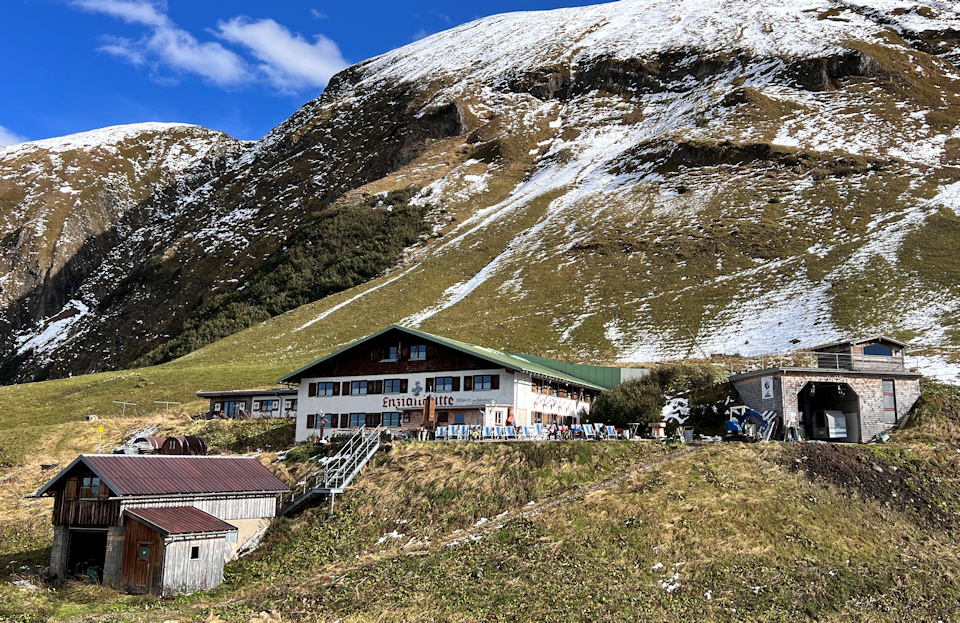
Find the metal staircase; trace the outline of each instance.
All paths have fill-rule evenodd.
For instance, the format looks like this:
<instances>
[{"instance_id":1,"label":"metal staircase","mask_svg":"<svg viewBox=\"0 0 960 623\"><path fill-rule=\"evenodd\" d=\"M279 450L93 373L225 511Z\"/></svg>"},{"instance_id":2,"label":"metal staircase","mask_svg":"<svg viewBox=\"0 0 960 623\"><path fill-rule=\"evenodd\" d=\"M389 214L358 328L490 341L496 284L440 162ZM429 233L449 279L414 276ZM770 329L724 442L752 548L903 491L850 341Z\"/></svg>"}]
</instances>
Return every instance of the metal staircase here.
<instances>
[{"instance_id":1,"label":"metal staircase","mask_svg":"<svg viewBox=\"0 0 960 623\"><path fill-rule=\"evenodd\" d=\"M332 513L334 496L343 492L369 461L380 447L382 426L372 430L361 429L353 435L335 456L323 458L324 466L319 470L311 474L295 485L291 501L280 509L280 515L285 515L295 510L316 496L329 495Z\"/></svg>"}]
</instances>

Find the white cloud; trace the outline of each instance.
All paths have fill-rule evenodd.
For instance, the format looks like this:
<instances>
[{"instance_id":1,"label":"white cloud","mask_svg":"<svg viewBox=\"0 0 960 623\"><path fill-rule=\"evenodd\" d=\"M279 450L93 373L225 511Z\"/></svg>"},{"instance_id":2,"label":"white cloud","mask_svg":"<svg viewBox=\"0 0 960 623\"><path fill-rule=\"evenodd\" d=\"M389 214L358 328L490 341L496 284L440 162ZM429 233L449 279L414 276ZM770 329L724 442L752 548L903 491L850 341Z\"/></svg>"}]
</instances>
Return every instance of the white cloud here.
<instances>
[{"instance_id":1,"label":"white cloud","mask_svg":"<svg viewBox=\"0 0 960 623\"><path fill-rule=\"evenodd\" d=\"M90 12L103 13L130 23L146 26L152 31L138 40L124 38L108 37L99 49L136 65L151 65L155 70L165 65L177 71L197 74L220 86L237 86L249 80L249 70L241 57L216 42L200 42L193 35L177 26L165 13L166 5L142 0L74 0L74 6Z\"/></svg>"},{"instance_id":2,"label":"white cloud","mask_svg":"<svg viewBox=\"0 0 960 623\"><path fill-rule=\"evenodd\" d=\"M11 145L27 141L27 137L19 135L3 126L0 126L0 146Z\"/></svg>"},{"instance_id":3,"label":"white cloud","mask_svg":"<svg viewBox=\"0 0 960 623\"><path fill-rule=\"evenodd\" d=\"M218 24L220 36L229 42L245 46L261 63L258 68L274 86L282 90L296 90L304 88L325 86L332 75L348 65L335 42L322 35L315 35L315 43L310 43L298 34L292 34L287 28L271 19L252 21L245 17L237 17Z\"/></svg>"},{"instance_id":4,"label":"white cloud","mask_svg":"<svg viewBox=\"0 0 960 623\"><path fill-rule=\"evenodd\" d=\"M424 29L421 28L412 35L411 40L414 41L418 41L430 35L430 33Z\"/></svg>"},{"instance_id":5,"label":"white cloud","mask_svg":"<svg viewBox=\"0 0 960 623\"><path fill-rule=\"evenodd\" d=\"M157 27L171 27L172 23L165 14L166 8L166 3L157 4L152 2L141 0L74 0L74 5L91 12L104 13L119 18L128 23L134 23Z\"/></svg>"},{"instance_id":6,"label":"white cloud","mask_svg":"<svg viewBox=\"0 0 960 623\"><path fill-rule=\"evenodd\" d=\"M321 19L326 19L330 16L314 8L313 7L310 11L312 16L316 19L320 20Z\"/></svg>"},{"instance_id":7,"label":"white cloud","mask_svg":"<svg viewBox=\"0 0 960 623\"><path fill-rule=\"evenodd\" d=\"M248 59L217 41L200 42L194 35L180 27L168 17L166 2L146 0L73 0L72 5L82 10L108 15L128 23L145 26L147 30L141 38L135 39L107 36L99 49L136 66L148 66L154 73L154 79L165 81L159 74L164 69L198 75L221 87L233 87L263 81L285 92L325 86L332 75L347 65L336 43L323 35L315 35L313 44L271 19L253 21L245 17L238 17L219 23L216 35L224 42L240 46L256 60ZM313 9L314 17L320 18L324 15Z\"/></svg>"}]
</instances>

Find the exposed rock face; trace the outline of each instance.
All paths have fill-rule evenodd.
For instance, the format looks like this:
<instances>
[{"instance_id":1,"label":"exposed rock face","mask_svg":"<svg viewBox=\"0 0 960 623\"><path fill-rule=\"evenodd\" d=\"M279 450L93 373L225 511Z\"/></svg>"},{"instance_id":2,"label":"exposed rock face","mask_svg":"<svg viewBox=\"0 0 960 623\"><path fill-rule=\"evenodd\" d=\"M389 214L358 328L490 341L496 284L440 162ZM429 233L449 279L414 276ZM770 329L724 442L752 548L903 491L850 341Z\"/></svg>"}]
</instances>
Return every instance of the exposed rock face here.
<instances>
[{"instance_id":1,"label":"exposed rock face","mask_svg":"<svg viewBox=\"0 0 960 623\"><path fill-rule=\"evenodd\" d=\"M363 327L341 325L337 313L355 314L349 305L310 327L340 341L399 320L437 331L453 326L461 338L520 349L583 357L639 359L686 355L696 342L710 351L766 352L876 329L929 346L955 343L960 306L956 280L943 279L960 268L953 232L960 232L959 81L953 58L960 18L935 2L831 2L819 8L794 0L629 0L590 7L495 16L436 35L347 69L332 80L325 93L253 145L190 126L145 129L54 153L38 143L0 150L0 301L4 306L0 347L11 380L122 367L162 343L217 294L234 290L309 217L371 193L422 185L434 232L411 250L390 283L364 301L389 300Z\"/></svg>"}]
</instances>

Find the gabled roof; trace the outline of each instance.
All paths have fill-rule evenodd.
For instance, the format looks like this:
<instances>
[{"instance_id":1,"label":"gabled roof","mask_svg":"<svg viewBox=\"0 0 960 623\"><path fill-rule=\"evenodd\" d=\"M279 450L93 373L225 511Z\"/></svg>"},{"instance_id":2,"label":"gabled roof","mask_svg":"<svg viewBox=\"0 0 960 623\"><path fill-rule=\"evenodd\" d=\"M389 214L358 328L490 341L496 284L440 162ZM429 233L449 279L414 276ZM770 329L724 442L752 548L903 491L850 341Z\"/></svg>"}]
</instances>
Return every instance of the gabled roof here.
<instances>
[{"instance_id":1,"label":"gabled roof","mask_svg":"<svg viewBox=\"0 0 960 623\"><path fill-rule=\"evenodd\" d=\"M246 457L145 455L81 455L36 493L37 498L44 495L81 462L102 480L114 496L144 496L230 493L277 493L289 491L288 487L255 458Z\"/></svg>"},{"instance_id":2,"label":"gabled roof","mask_svg":"<svg viewBox=\"0 0 960 623\"><path fill-rule=\"evenodd\" d=\"M843 340L817 346L809 349L815 351L842 345L848 345L853 346L867 342L880 342L882 341L894 344L902 348L906 347L906 343L878 334L876 335L848 340Z\"/></svg>"},{"instance_id":3,"label":"gabled roof","mask_svg":"<svg viewBox=\"0 0 960 623\"><path fill-rule=\"evenodd\" d=\"M197 391L196 395L201 398L218 398L262 396L296 396L297 392L297 388L275 388L271 389L256 390L254 389L248 390L234 390L212 391Z\"/></svg>"},{"instance_id":4,"label":"gabled roof","mask_svg":"<svg viewBox=\"0 0 960 623\"><path fill-rule=\"evenodd\" d=\"M150 527L165 536L182 534L223 533L237 531L236 527L195 507L189 506L181 507L145 508L126 509L125 513Z\"/></svg>"},{"instance_id":5,"label":"gabled roof","mask_svg":"<svg viewBox=\"0 0 960 623\"><path fill-rule=\"evenodd\" d=\"M398 330L412 336L437 343L507 369L529 373L533 375L579 385L593 389L602 390L606 388L548 366L543 363L544 359L540 358L535 362L520 354L508 354L495 350L424 332L399 325L394 324L345 346L279 379L279 383L299 381L306 371L339 355L367 341L375 338L391 330Z\"/></svg>"}]
</instances>

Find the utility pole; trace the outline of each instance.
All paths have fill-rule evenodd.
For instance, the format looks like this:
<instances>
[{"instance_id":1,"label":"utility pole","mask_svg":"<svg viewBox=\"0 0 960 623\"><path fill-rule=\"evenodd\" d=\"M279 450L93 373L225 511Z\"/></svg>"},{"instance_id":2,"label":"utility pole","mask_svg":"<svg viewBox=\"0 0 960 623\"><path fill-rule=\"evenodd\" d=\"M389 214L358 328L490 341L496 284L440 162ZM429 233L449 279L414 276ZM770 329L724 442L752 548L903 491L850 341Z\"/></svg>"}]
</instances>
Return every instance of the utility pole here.
<instances>
[{"instance_id":1,"label":"utility pole","mask_svg":"<svg viewBox=\"0 0 960 623\"><path fill-rule=\"evenodd\" d=\"M125 417L125 410L126 406L137 406L137 403L118 401L112 401L116 404L121 404L122 406L122 417Z\"/></svg>"},{"instance_id":2,"label":"utility pole","mask_svg":"<svg viewBox=\"0 0 960 623\"><path fill-rule=\"evenodd\" d=\"M182 404L180 402L162 401L154 401L155 404L164 404L165 406L165 413L169 414L169 406L172 405L178 405Z\"/></svg>"}]
</instances>

